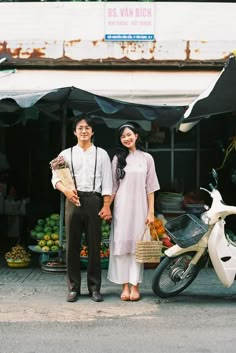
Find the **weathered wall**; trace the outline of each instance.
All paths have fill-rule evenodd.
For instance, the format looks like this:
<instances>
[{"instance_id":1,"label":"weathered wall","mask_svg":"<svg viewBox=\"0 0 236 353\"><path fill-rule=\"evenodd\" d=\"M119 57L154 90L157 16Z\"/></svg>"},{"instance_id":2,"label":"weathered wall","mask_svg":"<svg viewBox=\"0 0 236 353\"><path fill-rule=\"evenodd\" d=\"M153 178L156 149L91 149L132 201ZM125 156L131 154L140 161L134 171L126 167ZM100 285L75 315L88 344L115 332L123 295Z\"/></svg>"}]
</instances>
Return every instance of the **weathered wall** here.
<instances>
[{"instance_id":1,"label":"weathered wall","mask_svg":"<svg viewBox=\"0 0 236 353\"><path fill-rule=\"evenodd\" d=\"M51 3L37 2L39 3L0 3L1 20L0 33L0 55L8 57L8 62L1 65L52 66L70 66L105 65L114 66L138 64L140 66L152 65L165 66L222 65L236 46L235 16L236 10L236 3L154 3L155 41L151 42L104 42L104 14L106 3L55 2ZM133 6L137 6L134 1Z\"/></svg>"}]
</instances>

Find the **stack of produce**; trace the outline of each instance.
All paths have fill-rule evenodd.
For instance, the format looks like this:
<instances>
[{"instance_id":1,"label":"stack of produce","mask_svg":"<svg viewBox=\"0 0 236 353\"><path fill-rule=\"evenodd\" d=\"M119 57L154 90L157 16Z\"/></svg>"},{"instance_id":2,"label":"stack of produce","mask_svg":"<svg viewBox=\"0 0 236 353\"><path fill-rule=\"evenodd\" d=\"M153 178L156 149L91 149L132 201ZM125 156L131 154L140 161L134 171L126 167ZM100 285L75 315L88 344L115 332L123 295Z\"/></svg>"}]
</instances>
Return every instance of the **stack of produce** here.
<instances>
[{"instance_id":1,"label":"stack of produce","mask_svg":"<svg viewBox=\"0 0 236 353\"><path fill-rule=\"evenodd\" d=\"M108 265L109 257L109 243L110 229L110 225L107 221L103 220L101 225L102 239L100 250L100 253L102 268L106 269ZM85 238L85 235L84 235L81 246L80 255L82 266L86 268L88 259L88 249Z\"/></svg>"},{"instance_id":2,"label":"stack of produce","mask_svg":"<svg viewBox=\"0 0 236 353\"><path fill-rule=\"evenodd\" d=\"M5 258L8 264L8 266L13 267L25 267L29 265L31 259L31 255L30 254L24 247L25 246L18 245L11 247L11 251L10 251L5 254Z\"/></svg>"},{"instance_id":3,"label":"stack of produce","mask_svg":"<svg viewBox=\"0 0 236 353\"><path fill-rule=\"evenodd\" d=\"M102 232L102 239L104 240L108 240L110 235L110 223L106 222L108 221L102 220L101 230Z\"/></svg>"},{"instance_id":4,"label":"stack of produce","mask_svg":"<svg viewBox=\"0 0 236 353\"><path fill-rule=\"evenodd\" d=\"M150 233L153 239L155 240L160 239L158 240L162 241L163 249L162 247L162 252L168 248L174 245L171 241L170 237L167 234L165 230L164 223L164 221L159 218L155 217L154 222L154 223L150 225Z\"/></svg>"},{"instance_id":5,"label":"stack of produce","mask_svg":"<svg viewBox=\"0 0 236 353\"><path fill-rule=\"evenodd\" d=\"M58 252L60 248L59 237L59 226L60 218L59 214L53 213L55 214L52 214L48 217L44 219L38 219L37 223L35 227L31 232L31 237L37 241L37 245L29 247L34 251L39 252Z\"/></svg>"},{"instance_id":6,"label":"stack of produce","mask_svg":"<svg viewBox=\"0 0 236 353\"><path fill-rule=\"evenodd\" d=\"M103 258L108 258L109 256L109 245L110 227L110 223L104 220L102 220L101 230L102 234L102 239L100 251L100 257ZM83 258L87 258L88 254L88 250L85 238L85 234L82 240L80 255Z\"/></svg>"},{"instance_id":7,"label":"stack of produce","mask_svg":"<svg viewBox=\"0 0 236 353\"><path fill-rule=\"evenodd\" d=\"M109 248L108 244L101 242L100 255L100 256L102 259L107 258L109 258ZM83 258L87 258L88 256L88 248L86 244L83 244L81 247L80 256Z\"/></svg>"}]
</instances>

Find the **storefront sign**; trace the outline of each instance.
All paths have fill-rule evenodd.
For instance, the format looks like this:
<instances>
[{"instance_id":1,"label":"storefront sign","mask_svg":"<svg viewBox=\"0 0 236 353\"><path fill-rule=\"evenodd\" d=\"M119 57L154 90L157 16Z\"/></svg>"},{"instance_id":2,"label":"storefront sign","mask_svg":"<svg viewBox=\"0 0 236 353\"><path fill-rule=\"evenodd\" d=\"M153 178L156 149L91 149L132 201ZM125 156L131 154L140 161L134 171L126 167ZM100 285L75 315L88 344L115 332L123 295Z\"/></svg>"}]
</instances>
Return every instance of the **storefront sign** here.
<instances>
[{"instance_id":1,"label":"storefront sign","mask_svg":"<svg viewBox=\"0 0 236 353\"><path fill-rule=\"evenodd\" d=\"M128 2L120 3L115 3L113 2L109 4L105 4L105 41L152 41L155 39L154 32L154 8L152 3L126 3Z\"/></svg>"}]
</instances>

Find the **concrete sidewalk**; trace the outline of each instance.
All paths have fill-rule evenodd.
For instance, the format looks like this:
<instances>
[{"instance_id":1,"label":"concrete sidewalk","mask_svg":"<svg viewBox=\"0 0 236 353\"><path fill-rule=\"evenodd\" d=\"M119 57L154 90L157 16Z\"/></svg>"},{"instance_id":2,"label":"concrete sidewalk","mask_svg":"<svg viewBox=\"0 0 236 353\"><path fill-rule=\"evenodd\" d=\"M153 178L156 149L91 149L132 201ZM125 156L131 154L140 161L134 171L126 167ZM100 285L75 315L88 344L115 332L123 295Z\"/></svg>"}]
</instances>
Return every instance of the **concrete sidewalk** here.
<instances>
[{"instance_id":1,"label":"concrete sidewalk","mask_svg":"<svg viewBox=\"0 0 236 353\"><path fill-rule=\"evenodd\" d=\"M169 299L162 299L157 297L152 291L151 286L154 269L144 270L144 280L140 288L142 299L138 302L121 302L120 298L121 287L112 283L107 279L107 270L102 271L102 292L104 296L104 302L100 303L96 303L91 300L88 295L86 280L86 270L82 271L82 286L81 290L82 294L78 301L74 303L67 303L65 299L67 294L66 276L65 272L61 273L55 272L43 272L40 266L35 264L28 268L22 269L16 269L8 268L4 259L0 259L0 321L66 321L93 320L103 317L150 315L155 313L159 310L162 303L172 303L178 301L198 301L202 298L211 300L213 298L229 298L236 297L236 283L228 289L224 288L219 281L212 268L206 268L201 271L194 283L179 296Z\"/></svg>"}]
</instances>

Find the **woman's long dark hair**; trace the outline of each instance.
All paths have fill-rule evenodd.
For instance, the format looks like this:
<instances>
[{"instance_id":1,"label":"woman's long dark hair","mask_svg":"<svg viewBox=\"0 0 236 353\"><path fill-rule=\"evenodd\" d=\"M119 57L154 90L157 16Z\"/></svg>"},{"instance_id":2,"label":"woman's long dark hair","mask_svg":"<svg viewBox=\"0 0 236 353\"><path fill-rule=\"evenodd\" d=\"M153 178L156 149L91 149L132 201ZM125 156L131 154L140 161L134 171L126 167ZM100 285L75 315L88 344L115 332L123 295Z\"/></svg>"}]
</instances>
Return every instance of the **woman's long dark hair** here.
<instances>
[{"instance_id":1,"label":"woman's long dark hair","mask_svg":"<svg viewBox=\"0 0 236 353\"><path fill-rule=\"evenodd\" d=\"M129 149L125 147L119 142L120 145L121 146L117 147L115 155L117 156L117 160L116 175L117 180L123 179L125 175L125 171L124 169L126 165L127 164L126 159L129 153ZM138 137L136 141L136 149L142 150L140 138L139 128L138 124L136 124L132 122L128 122L128 123L122 125L119 129L119 140L122 135L125 128L129 128L134 134L138 134Z\"/></svg>"}]
</instances>

